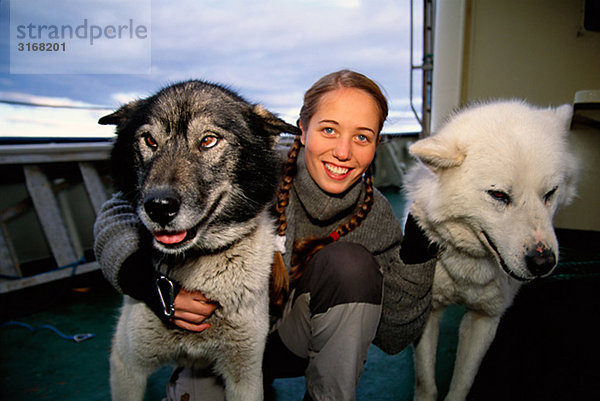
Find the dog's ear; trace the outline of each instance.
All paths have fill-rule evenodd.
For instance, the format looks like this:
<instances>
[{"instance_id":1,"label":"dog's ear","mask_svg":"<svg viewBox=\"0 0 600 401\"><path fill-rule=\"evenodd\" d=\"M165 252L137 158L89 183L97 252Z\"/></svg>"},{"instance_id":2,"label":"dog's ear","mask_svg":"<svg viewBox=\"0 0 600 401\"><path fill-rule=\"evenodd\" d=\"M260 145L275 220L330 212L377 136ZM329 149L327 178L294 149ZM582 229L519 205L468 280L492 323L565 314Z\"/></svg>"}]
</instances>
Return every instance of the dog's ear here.
<instances>
[{"instance_id":1,"label":"dog's ear","mask_svg":"<svg viewBox=\"0 0 600 401\"><path fill-rule=\"evenodd\" d=\"M101 125L119 125L128 120L143 101L141 100L137 100L131 102L124 105L114 112L105 116L101 117L98 122Z\"/></svg>"},{"instance_id":2,"label":"dog's ear","mask_svg":"<svg viewBox=\"0 0 600 401\"><path fill-rule=\"evenodd\" d=\"M569 127L571 123L571 121L573 114L573 107L569 104L564 104L560 106L553 109L552 109L558 119L563 123L562 127Z\"/></svg>"},{"instance_id":3,"label":"dog's ear","mask_svg":"<svg viewBox=\"0 0 600 401\"><path fill-rule=\"evenodd\" d=\"M573 152L565 152L562 162L563 163L564 181L559 192L559 204L564 205L570 204L577 196L577 184L579 180L579 176L581 171L581 167ZM573 107L569 104L565 104L554 108L552 107L547 110L556 121L556 130L563 135L568 135L572 123Z\"/></svg>"},{"instance_id":4,"label":"dog's ear","mask_svg":"<svg viewBox=\"0 0 600 401\"><path fill-rule=\"evenodd\" d=\"M557 127L566 135L568 131L572 126L573 108L570 104L564 104L555 108L553 107L548 109L548 112L551 113L551 117L556 120L558 124Z\"/></svg>"},{"instance_id":5,"label":"dog's ear","mask_svg":"<svg viewBox=\"0 0 600 401\"><path fill-rule=\"evenodd\" d=\"M126 104L114 112L99 119L98 123L102 125L117 125L116 129L118 136L111 152L110 165L111 175L113 179L113 184L116 190L123 192L128 200L133 201L134 190L137 181L135 153L133 152L134 128L127 126L135 117L135 115L144 101L138 100Z\"/></svg>"},{"instance_id":6,"label":"dog's ear","mask_svg":"<svg viewBox=\"0 0 600 401\"><path fill-rule=\"evenodd\" d=\"M257 104L252 107L252 111L255 116L259 118L262 124L264 130L267 134L278 137L282 133L288 133L293 135L297 135L301 134L299 128L286 122L267 110L264 106Z\"/></svg>"},{"instance_id":7,"label":"dog's ear","mask_svg":"<svg viewBox=\"0 0 600 401\"><path fill-rule=\"evenodd\" d=\"M449 168L456 167L462 164L466 155L456 144L446 138L441 139L434 136L417 141L409 147L409 152L423 162L427 166L434 171Z\"/></svg>"}]
</instances>

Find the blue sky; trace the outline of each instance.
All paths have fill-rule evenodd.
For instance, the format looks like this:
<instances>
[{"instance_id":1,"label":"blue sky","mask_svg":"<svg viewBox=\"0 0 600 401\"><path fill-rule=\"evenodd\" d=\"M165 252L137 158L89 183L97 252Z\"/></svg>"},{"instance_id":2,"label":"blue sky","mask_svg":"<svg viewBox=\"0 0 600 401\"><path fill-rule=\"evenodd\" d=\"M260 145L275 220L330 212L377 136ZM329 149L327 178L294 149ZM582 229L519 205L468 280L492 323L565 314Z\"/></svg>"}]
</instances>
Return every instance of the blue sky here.
<instances>
[{"instance_id":1,"label":"blue sky","mask_svg":"<svg viewBox=\"0 0 600 401\"><path fill-rule=\"evenodd\" d=\"M290 122L295 122L304 91L323 74L343 68L355 69L371 77L385 89L392 110L385 131L392 132L418 130L408 104L410 67L409 46L409 1L385 0L177 0L84 1L68 0L35 0L35 8L16 7L21 11L19 18L37 24L81 24L84 19L105 27L114 21L143 21L146 17L151 20L146 49L101 39L71 58L69 75L52 65L51 58L29 52L36 73L11 74L9 56L16 43L9 40L16 33L11 25L9 1L0 0L0 100L7 100L69 106L103 106L113 109L130 100L149 95L169 83L192 78L205 79L230 86L250 101L260 103ZM0 104L0 136L56 136L69 135L98 136L111 135L111 128L96 125L97 118L109 111L38 108ZM420 49L421 4L416 1L415 48ZM105 73L103 69L113 66L140 73ZM416 53L414 63L420 63L420 53ZM421 79L415 74L417 89ZM140 66L126 64L135 60Z\"/></svg>"}]
</instances>

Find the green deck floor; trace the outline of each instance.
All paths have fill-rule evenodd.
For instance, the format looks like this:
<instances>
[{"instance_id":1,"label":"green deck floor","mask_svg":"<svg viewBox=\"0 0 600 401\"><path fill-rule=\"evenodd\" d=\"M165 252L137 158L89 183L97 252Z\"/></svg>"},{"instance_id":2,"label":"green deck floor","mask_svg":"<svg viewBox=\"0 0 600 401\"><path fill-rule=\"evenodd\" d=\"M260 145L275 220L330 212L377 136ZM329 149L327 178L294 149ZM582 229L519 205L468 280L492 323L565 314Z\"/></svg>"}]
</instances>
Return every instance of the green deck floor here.
<instances>
[{"instance_id":1,"label":"green deck floor","mask_svg":"<svg viewBox=\"0 0 600 401\"><path fill-rule=\"evenodd\" d=\"M39 299L40 305L28 307L40 310L21 316L17 314L10 319L32 326L51 325L65 334L94 333L95 337L79 343L61 338L51 330L44 328L33 331L19 325L11 325L0 328L0 346L2 353L0 368L0 400L109 400L108 375L108 359L111 337L121 297L97 275L91 274L72 283L77 287L85 285L85 291L75 290L65 282L63 286L49 286L45 288L46 300ZM388 356L373 346L371 350L359 388L360 400L386 400L409 399L412 386L412 355L410 349L395 356ZM303 378L277 380L274 385L278 400L301 400L303 393ZM146 400L161 400L170 369L165 367L150 378L150 386ZM383 393L376 384L383 380L390 383Z\"/></svg>"},{"instance_id":2,"label":"green deck floor","mask_svg":"<svg viewBox=\"0 0 600 401\"><path fill-rule=\"evenodd\" d=\"M522 290L514 305L504 317L496 339L483 364L470 398L474 400L587 400L600 399L600 390L596 384L600 377L600 331L597 324L600 317L600 294L599 233L565 234L560 238L563 258L555 276L530 284ZM96 272L87 275L0 296L1 324L11 321L18 321L32 326L51 325L66 334L93 333L96 337L80 343L63 339L47 328L33 332L19 325L0 326L0 400L28 400L109 400L108 363L111 337L121 297ZM388 356L372 345L358 389L358 400L411 400L413 383L412 350L408 349L395 356ZM447 390L456 343L456 328L463 311L459 307L448 309L442 322L438 372L441 395ZM301 400L304 392L303 378L275 380L276 399L282 401ZM146 400L161 400L171 368L166 367L155 373L150 380ZM401 215L402 197L389 191L388 196Z\"/></svg>"}]
</instances>

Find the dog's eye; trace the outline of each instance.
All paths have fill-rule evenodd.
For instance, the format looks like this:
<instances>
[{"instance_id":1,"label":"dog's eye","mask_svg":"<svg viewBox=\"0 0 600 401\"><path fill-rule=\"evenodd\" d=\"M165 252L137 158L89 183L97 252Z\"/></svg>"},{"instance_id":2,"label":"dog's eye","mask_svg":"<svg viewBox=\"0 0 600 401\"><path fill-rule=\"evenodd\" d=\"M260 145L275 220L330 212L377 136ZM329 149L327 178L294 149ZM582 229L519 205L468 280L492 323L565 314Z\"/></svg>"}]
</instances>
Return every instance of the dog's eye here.
<instances>
[{"instance_id":1,"label":"dog's eye","mask_svg":"<svg viewBox=\"0 0 600 401\"><path fill-rule=\"evenodd\" d=\"M557 191L558 189L558 185L551 190L547 192L544 196L544 203L547 204L549 203Z\"/></svg>"},{"instance_id":2,"label":"dog's eye","mask_svg":"<svg viewBox=\"0 0 600 401\"><path fill-rule=\"evenodd\" d=\"M151 134L146 132L147 133L142 134L142 138L144 139L144 143L150 148L154 150L158 148L158 144L152 136Z\"/></svg>"},{"instance_id":3,"label":"dog's eye","mask_svg":"<svg viewBox=\"0 0 600 401\"><path fill-rule=\"evenodd\" d=\"M507 205L511 204L511 199L509 195L506 193L502 191L496 190L490 190L486 192L494 199L494 200L499 201Z\"/></svg>"},{"instance_id":4,"label":"dog's eye","mask_svg":"<svg viewBox=\"0 0 600 401\"><path fill-rule=\"evenodd\" d=\"M206 149L214 147L218 142L218 138L216 136L212 135L206 135L201 139L200 144L201 148Z\"/></svg>"}]
</instances>

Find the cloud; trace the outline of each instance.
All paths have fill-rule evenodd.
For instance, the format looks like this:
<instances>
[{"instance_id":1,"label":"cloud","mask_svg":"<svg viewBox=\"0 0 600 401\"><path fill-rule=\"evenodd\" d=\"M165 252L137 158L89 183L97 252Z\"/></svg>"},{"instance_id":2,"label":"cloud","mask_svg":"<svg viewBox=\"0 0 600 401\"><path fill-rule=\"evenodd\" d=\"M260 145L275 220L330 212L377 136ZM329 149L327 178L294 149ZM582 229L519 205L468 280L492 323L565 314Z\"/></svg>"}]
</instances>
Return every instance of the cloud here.
<instances>
[{"instance_id":1,"label":"cloud","mask_svg":"<svg viewBox=\"0 0 600 401\"><path fill-rule=\"evenodd\" d=\"M20 106L11 106L0 104L0 120L2 124L0 131L0 136L5 137L101 137L106 138L114 136L114 127L97 125L98 119L108 112L97 110L81 110L46 108L35 108Z\"/></svg>"},{"instance_id":2,"label":"cloud","mask_svg":"<svg viewBox=\"0 0 600 401\"><path fill-rule=\"evenodd\" d=\"M97 105L62 97L37 96L24 93L0 91L0 99L9 99L13 101L28 104L48 106L42 107L20 105L0 104L0 122L1 120L0 136L7 137L113 137L113 128L98 125L97 121L103 115L107 114L111 110L96 110Z\"/></svg>"},{"instance_id":3,"label":"cloud","mask_svg":"<svg viewBox=\"0 0 600 401\"><path fill-rule=\"evenodd\" d=\"M261 103L290 122L295 122L305 90L322 75L341 68L350 68L365 73L384 87L391 106L390 118L386 130L400 130L413 129L414 123L408 103L410 61L408 52L409 28L408 4L391 0L260 0L249 2L245 0L182 0L175 2L153 1L151 13L152 73L91 75L0 75L11 93L26 97L35 95L45 102L72 102L76 104L103 104L114 108L133 99L147 96L168 84L191 78L204 79L228 85L250 101ZM91 2L86 12L102 24L115 18L116 10ZM52 9L37 7L35 17L51 12L54 16L68 15L68 2L58 0ZM134 15L140 2L120 2L116 13ZM123 53L115 50L106 62L116 62ZM30 110L27 114L32 115L40 110ZM97 124L91 119L85 124ZM46 112L44 118L52 118Z\"/></svg>"},{"instance_id":4,"label":"cloud","mask_svg":"<svg viewBox=\"0 0 600 401\"><path fill-rule=\"evenodd\" d=\"M96 105L63 97L55 97L34 95L18 92L0 91L0 99L4 100L9 99L16 102L27 103L38 105L45 105L53 107L99 107Z\"/></svg>"},{"instance_id":5,"label":"cloud","mask_svg":"<svg viewBox=\"0 0 600 401\"><path fill-rule=\"evenodd\" d=\"M149 70L151 49L150 38L150 22L151 0L134 0L127 2L108 0L101 2L46 1L34 0L11 1L10 8L10 69L11 73L30 74L106 73L129 73Z\"/></svg>"},{"instance_id":6,"label":"cloud","mask_svg":"<svg viewBox=\"0 0 600 401\"><path fill-rule=\"evenodd\" d=\"M248 2L244 1L194 2L184 12L163 2L153 13L153 73L164 75L167 80L175 81L192 77L206 78L231 85L251 100L260 102L280 113L292 116L289 110L299 110L304 92L316 79L329 72L343 68L351 68L367 74L382 85L390 97L406 96L410 69L408 50L409 26L407 8L392 1L351 2L351 7L336 1L307 1L284 1Z\"/></svg>"},{"instance_id":7,"label":"cloud","mask_svg":"<svg viewBox=\"0 0 600 401\"><path fill-rule=\"evenodd\" d=\"M137 99L144 98L145 96L144 94L136 92L119 92L112 94L112 100L116 102L121 105L124 104L128 103Z\"/></svg>"},{"instance_id":8,"label":"cloud","mask_svg":"<svg viewBox=\"0 0 600 401\"><path fill-rule=\"evenodd\" d=\"M304 76L311 71L332 70L344 65L366 66L380 64L390 67L399 63L399 56L408 45L408 33L402 8L389 1L362 2L360 7L352 8L331 7L338 2L291 1L243 2L228 1L226 8L219 2L194 2L184 9L186 13L163 2L153 13L153 64L175 79L196 74L208 75L222 81L233 80L232 84L243 86L250 85L265 75L288 80ZM311 80L318 78L317 73L312 73Z\"/></svg>"}]
</instances>

